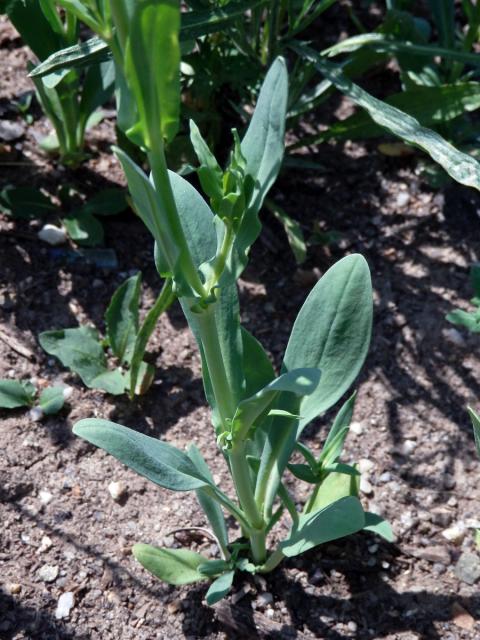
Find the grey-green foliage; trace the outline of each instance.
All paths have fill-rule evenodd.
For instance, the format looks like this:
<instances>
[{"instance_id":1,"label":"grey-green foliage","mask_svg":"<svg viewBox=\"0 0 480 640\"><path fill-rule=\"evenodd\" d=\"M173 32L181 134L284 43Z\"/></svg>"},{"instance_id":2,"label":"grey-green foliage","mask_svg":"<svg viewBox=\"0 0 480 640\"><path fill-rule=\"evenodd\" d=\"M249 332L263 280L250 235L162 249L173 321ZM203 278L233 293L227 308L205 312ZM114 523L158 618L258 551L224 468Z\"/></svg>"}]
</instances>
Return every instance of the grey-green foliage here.
<instances>
[{"instance_id":1,"label":"grey-green foliage","mask_svg":"<svg viewBox=\"0 0 480 640\"><path fill-rule=\"evenodd\" d=\"M465 328L474 333L480 333L480 264L475 264L471 266L470 275L470 281L475 294L470 303L475 307L472 311L466 311L462 309L456 309L450 312L446 315L446 319L453 324L465 327Z\"/></svg>"},{"instance_id":2,"label":"grey-green foliage","mask_svg":"<svg viewBox=\"0 0 480 640\"><path fill-rule=\"evenodd\" d=\"M139 309L141 290L141 273L127 279L115 292L105 315L107 332L106 339L102 341L96 328L90 326L46 331L39 335L39 343L46 352L58 358L64 366L77 373L86 387L100 389L115 395L129 392L130 396L146 393L153 379L154 367L143 360L148 340L152 334L159 316L170 306L174 299L170 282L166 281L163 288L154 305L141 324L139 318ZM119 365L113 369L109 366L105 350L109 346Z\"/></svg>"},{"instance_id":3,"label":"grey-green foliage","mask_svg":"<svg viewBox=\"0 0 480 640\"><path fill-rule=\"evenodd\" d=\"M63 163L75 165L84 158L84 145L85 131L101 120L102 116L98 110L112 95L115 77L113 64L109 61L94 63L81 69L65 69L54 71L47 76L33 78L39 102L54 128L54 134L46 138L41 144L47 151L59 151ZM44 60L57 51L75 45L79 39L79 25L75 16L68 12L64 19L58 10L54 0L19 0L5 1L0 4L0 12L6 13L26 44L38 60ZM31 60L27 65L30 72L35 69L35 65Z\"/></svg>"},{"instance_id":4,"label":"grey-green foliage","mask_svg":"<svg viewBox=\"0 0 480 640\"><path fill-rule=\"evenodd\" d=\"M257 212L281 165L287 101L288 78L284 59L275 59L264 81L249 128L242 138L233 131L233 148L225 168L221 167L193 124L190 131L200 164L199 175L211 207L192 185L166 169L164 144L179 114L172 97L177 88L174 53L169 56L172 81L165 95L170 98L161 102L147 70L128 60L123 71L138 100L142 115L135 133L145 146L152 174L148 177L125 152L116 151L125 171L135 207L156 241L155 261L159 272L170 277L200 351L205 393L212 410L213 438L227 462L236 492L234 499L218 486L197 448L184 452L130 428L94 418L79 421L73 432L103 449L161 487L179 491L195 490L223 557L214 560L186 550L160 549L140 543L132 551L141 564L161 579L174 584L213 579L206 597L210 605L228 593L236 571L263 572L273 569L283 558L368 527L390 538L388 525L364 512L358 496L357 469L339 460L353 409L352 398L342 407L319 460L299 439L305 426L335 404L352 384L365 359L370 339L372 316L372 294L369 267L361 255L349 255L331 267L313 289L299 313L286 348L281 374L277 376L262 345L241 326L236 280L246 266L250 247L260 231ZM146 15L151 17L144 41L177 43L179 24L170 13L173 3L141 0L129 15L130 23L124 34L123 44L128 52L130 36L144 29ZM282 480L297 447L306 458L313 497L299 514ZM285 507L292 520L290 531L275 550L269 550L267 537ZM243 532L243 540L229 540L224 512L234 517ZM332 476L349 480L325 496L324 486ZM164 21L159 19L165 10L169 17ZM164 109L159 120L151 116ZM321 494L325 502L317 507Z\"/></svg>"},{"instance_id":5,"label":"grey-green foliage","mask_svg":"<svg viewBox=\"0 0 480 640\"><path fill-rule=\"evenodd\" d=\"M0 408L5 409L14 409L22 407L32 407L37 406L40 410L42 415L52 415L57 413L63 408L65 400L64 392L65 388L62 384L44 388L38 395L36 387L29 381L23 381L4 379L0 381Z\"/></svg>"}]
</instances>

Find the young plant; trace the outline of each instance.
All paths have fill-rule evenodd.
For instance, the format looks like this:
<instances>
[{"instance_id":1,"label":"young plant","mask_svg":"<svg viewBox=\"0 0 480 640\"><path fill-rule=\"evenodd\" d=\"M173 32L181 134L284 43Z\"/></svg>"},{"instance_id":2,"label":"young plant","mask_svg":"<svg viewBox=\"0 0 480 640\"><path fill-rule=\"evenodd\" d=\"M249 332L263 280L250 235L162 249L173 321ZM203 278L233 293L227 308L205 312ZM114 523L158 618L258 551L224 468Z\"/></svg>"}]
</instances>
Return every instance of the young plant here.
<instances>
[{"instance_id":1,"label":"young plant","mask_svg":"<svg viewBox=\"0 0 480 640\"><path fill-rule=\"evenodd\" d=\"M84 419L74 425L74 433L102 448L157 485L175 491L195 491L218 543L222 559L213 561L189 550L162 549L142 544L134 546L133 555L152 573L173 585L213 579L206 598L211 605L229 592L235 571L268 572L284 558L294 556L320 544L369 527L389 537L391 532L381 518L365 513L357 496L355 467L338 462L353 409L352 398L341 408L318 460L299 440L306 425L337 403L356 379L368 351L372 321L372 295L369 268L361 255L348 256L332 267L315 286L298 314L287 345L280 374L276 375L266 352L257 340L241 325L236 281L247 263L249 249L261 230L257 213L282 164L288 88L288 78L284 59L276 58L265 79L249 126L242 140L234 131L234 146L226 170L222 169L193 123L191 127L192 141L200 162L199 179L209 198L211 209L192 185L166 168L164 142L174 137L178 124L180 50L178 36L180 24L179 3L169 0L141 0L136 3L125 31L125 75L137 101L139 116L135 132L142 140L152 172L149 178L121 149L115 151L125 171L134 206L156 240L156 267L162 276L170 277L200 351L205 392L211 408L216 441L231 474L236 493L236 501L217 486L199 450L192 444L186 452L123 426L99 419ZM313 495L299 514L283 480L296 448L305 457L306 465L290 465L294 472L312 485ZM286 509L292 521L289 534L271 550L267 537ZM223 511L232 516L243 534L240 540L230 541ZM348 481L338 488L338 479Z\"/></svg>"},{"instance_id":2,"label":"young plant","mask_svg":"<svg viewBox=\"0 0 480 640\"><path fill-rule=\"evenodd\" d=\"M58 358L64 366L77 373L87 387L98 389L117 395L128 392L131 398L146 392L152 383L154 375L154 366L143 361L147 344L159 317L174 302L171 280L167 278L157 300L144 319L143 323L139 323L139 309L141 289L141 274L139 273L125 281L115 292L105 315L107 334L105 339L101 340L96 329L87 325L76 328L46 331L39 335L39 343L46 352ZM109 346L118 363L117 369L109 369L105 350Z\"/></svg>"},{"instance_id":3,"label":"young plant","mask_svg":"<svg viewBox=\"0 0 480 640\"><path fill-rule=\"evenodd\" d=\"M62 208L69 213L65 213L54 204L51 199L40 191L30 187L18 187L8 186L0 191L0 212L10 216L15 219L29 219L56 216L57 221L61 226L48 225L59 239L58 244L64 242L67 236L79 246L94 247L104 243L104 230L101 218L123 212L128 208L125 190L117 188L110 188L100 191L94 196L80 205L72 198L68 186L62 185L57 194L61 202ZM41 231L39 237L44 239Z\"/></svg>"},{"instance_id":4,"label":"young plant","mask_svg":"<svg viewBox=\"0 0 480 640\"><path fill-rule=\"evenodd\" d=\"M453 324L463 326L473 333L480 333L480 264L475 264L471 266L470 275L470 280L475 294L470 303L475 306L475 309L471 311L467 311L460 309L456 309L450 312L446 315L446 319Z\"/></svg>"},{"instance_id":5,"label":"young plant","mask_svg":"<svg viewBox=\"0 0 480 640\"><path fill-rule=\"evenodd\" d=\"M86 68L74 69L65 69L42 77L33 77L39 103L54 128L54 133L43 140L40 145L48 152L58 152L63 163L76 166L84 157L84 140L86 130L100 121L104 115L98 109L111 97L114 86L114 70L111 61L106 61L99 64L92 64ZM55 0L0 0L0 13L6 13L25 43L41 62L60 49L76 45L79 39L79 24L75 15L67 9L61 15L57 9ZM30 71L34 70L35 65L30 61L28 67Z\"/></svg>"},{"instance_id":6,"label":"young plant","mask_svg":"<svg viewBox=\"0 0 480 640\"><path fill-rule=\"evenodd\" d=\"M23 407L27 407L31 408L30 416L35 420L39 420L45 415L52 415L57 413L63 408L65 400L69 397L70 388L63 385L57 385L45 388L39 394L34 384L29 381L20 381L8 379L2 379L0 382L0 408L5 409L14 409Z\"/></svg>"}]
</instances>

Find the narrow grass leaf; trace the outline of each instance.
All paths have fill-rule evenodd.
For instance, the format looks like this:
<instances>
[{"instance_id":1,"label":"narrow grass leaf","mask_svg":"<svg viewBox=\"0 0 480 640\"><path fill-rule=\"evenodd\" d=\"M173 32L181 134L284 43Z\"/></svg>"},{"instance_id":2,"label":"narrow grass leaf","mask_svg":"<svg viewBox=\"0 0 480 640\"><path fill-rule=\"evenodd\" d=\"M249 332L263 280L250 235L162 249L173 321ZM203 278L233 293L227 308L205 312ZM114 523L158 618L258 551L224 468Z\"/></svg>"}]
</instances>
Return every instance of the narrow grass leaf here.
<instances>
[{"instance_id":1,"label":"narrow grass leaf","mask_svg":"<svg viewBox=\"0 0 480 640\"><path fill-rule=\"evenodd\" d=\"M365 109L376 123L404 141L418 147L427 153L453 178L460 183L480 190L480 164L472 157L460 151L435 132L427 128L421 126L417 120L400 110L372 96L350 80L343 73L341 68L328 62L313 50L304 47L300 48L315 65L318 71L356 104Z\"/></svg>"}]
</instances>

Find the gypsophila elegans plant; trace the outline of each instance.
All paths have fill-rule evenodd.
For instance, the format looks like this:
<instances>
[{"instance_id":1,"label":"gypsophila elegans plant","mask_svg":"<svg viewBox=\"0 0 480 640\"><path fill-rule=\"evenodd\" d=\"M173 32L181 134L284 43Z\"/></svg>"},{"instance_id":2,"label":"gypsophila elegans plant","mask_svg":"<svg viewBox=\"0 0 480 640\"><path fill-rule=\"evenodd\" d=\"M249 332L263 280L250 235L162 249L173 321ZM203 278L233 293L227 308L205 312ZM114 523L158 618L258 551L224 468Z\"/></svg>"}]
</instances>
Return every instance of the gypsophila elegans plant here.
<instances>
[{"instance_id":1,"label":"gypsophila elegans plant","mask_svg":"<svg viewBox=\"0 0 480 640\"><path fill-rule=\"evenodd\" d=\"M190 135L199 161L198 177L210 204L185 179L167 170L163 145L175 136L179 117L180 9L174 0L138 0L133 7L124 0L110 3L117 34L122 34L125 78L135 98L138 116L134 129L137 139L141 138L151 170L150 177L122 150L115 151L122 164L135 208L155 238L155 264L162 277L170 278L200 351L205 394L210 406L215 433L211 443L223 453L237 495L233 498L217 485L199 449L192 443L185 452L167 443L103 419L85 419L75 424L73 432L113 455L123 463L161 487L175 491L195 491L217 541L221 558L212 560L190 550L159 548L146 544L134 545L133 554L146 569L171 585L211 580L206 600L211 605L229 592L236 571L269 572L285 558L295 556L315 546L368 528L390 539L390 527L378 516L365 512L358 498L358 469L339 460L352 416L354 395L340 407L319 457L299 440L305 427L343 398L358 374L368 351L372 320L372 293L369 269L362 255L350 255L339 261L317 283L298 314L286 348L280 373L276 375L266 351L241 324L236 281L247 264L249 250L260 231L258 212L279 171L282 162L289 79L284 59L276 58L265 77L249 127L242 138L233 130L233 147L226 167L221 167L193 122ZM284 474L288 472L311 485L311 495L300 513L285 485ZM285 511L292 522L288 535L272 548L269 535ZM242 537L231 541L224 514L234 517ZM294 451L304 458L304 463L291 462Z\"/></svg>"}]
</instances>

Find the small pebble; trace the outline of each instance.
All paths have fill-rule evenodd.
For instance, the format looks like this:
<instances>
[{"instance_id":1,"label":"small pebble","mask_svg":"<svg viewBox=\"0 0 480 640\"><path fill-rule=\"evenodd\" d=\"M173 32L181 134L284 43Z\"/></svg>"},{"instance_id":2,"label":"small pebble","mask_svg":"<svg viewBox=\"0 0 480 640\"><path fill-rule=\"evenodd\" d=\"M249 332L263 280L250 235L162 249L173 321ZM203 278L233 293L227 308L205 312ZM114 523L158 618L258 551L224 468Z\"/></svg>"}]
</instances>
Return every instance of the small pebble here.
<instances>
[{"instance_id":1,"label":"small pebble","mask_svg":"<svg viewBox=\"0 0 480 640\"><path fill-rule=\"evenodd\" d=\"M411 454L415 449L417 445L416 441L408 439L406 440L405 440L401 447L401 450L402 454L407 455Z\"/></svg>"},{"instance_id":2,"label":"small pebble","mask_svg":"<svg viewBox=\"0 0 480 640\"><path fill-rule=\"evenodd\" d=\"M362 422L352 422L350 425L350 432L351 432L356 435L362 435L364 431L364 426Z\"/></svg>"},{"instance_id":3,"label":"small pebble","mask_svg":"<svg viewBox=\"0 0 480 640\"><path fill-rule=\"evenodd\" d=\"M64 592L60 597L58 601L57 606L55 613L55 618L59 620L61 619L68 618L70 614L70 612L74 605L74 592Z\"/></svg>"},{"instance_id":4,"label":"small pebble","mask_svg":"<svg viewBox=\"0 0 480 640\"><path fill-rule=\"evenodd\" d=\"M53 495L47 490L41 490L38 495L40 500L42 504L46 505L50 503L53 498Z\"/></svg>"},{"instance_id":5,"label":"small pebble","mask_svg":"<svg viewBox=\"0 0 480 640\"><path fill-rule=\"evenodd\" d=\"M73 387L67 385L67 386L64 387L62 392L64 400L68 401L67 400L72 396L73 392Z\"/></svg>"},{"instance_id":6,"label":"small pebble","mask_svg":"<svg viewBox=\"0 0 480 640\"><path fill-rule=\"evenodd\" d=\"M459 579L467 584L472 585L480 578L480 558L476 553L468 552L461 553L461 555L455 567L455 574Z\"/></svg>"},{"instance_id":7,"label":"small pebble","mask_svg":"<svg viewBox=\"0 0 480 640\"><path fill-rule=\"evenodd\" d=\"M455 544L460 544L465 537L467 530L463 522L459 521L460 522L455 523L450 527L442 531L442 536L447 540Z\"/></svg>"},{"instance_id":8,"label":"small pebble","mask_svg":"<svg viewBox=\"0 0 480 640\"><path fill-rule=\"evenodd\" d=\"M55 566L46 564L41 567L38 571L38 575L40 579L44 582L50 583L55 581L58 576L59 570L58 566Z\"/></svg>"},{"instance_id":9,"label":"small pebble","mask_svg":"<svg viewBox=\"0 0 480 640\"><path fill-rule=\"evenodd\" d=\"M39 239L53 246L60 245L66 242L67 236L65 229L56 226L51 224L45 224L42 228L37 234Z\"/></svg>"},{"instance_id":10,"label":"small pebble","mask_svg":"<svg viewBox=\"0 0 480 640\"><path fill-rule=\"evenodd\" d=\"M405 206L409 203L410 199L409 195L406 191L402 191L397 194L396 201L396 206L400 208Z\"/></svg>"},{"instance_id":11,"label":"small pebble","mask_svg":"<svg viewBox=\"0 0 480 640\"><path fill-rule=\"evenodd\" d=\"M41 540L41 543L38 549L38 552L41 553L48 551L53 545L52 539L47 536L43 536Z\"/></svg>"},{"instance_id":12,"label":"small pebble","mask_svg":"<svg viewBox=\"0 0 480 640\"><path fill-rule=\"evenodd\" d=\"M360 490L363 494L368 495L372 495L373 493L373 488L371 484L365 477L361 477L360 482Z\"/></svg>"},{"instance_id":13,"label":"small pebble","mask_svg":"<svg viewBox=\"0 0 480 640\"><path fill-rule=\"evenodd\" d=\"M29 415L30 419L34 422L38 422L42 419L44 414L43 410L39 407L34 407L29 411Z\"/></svg>"},{"instance_id":14,"label":"small pebble","mask_svg":"<svg viewBox=\"0 0 480 640\"><path fill-rule=\"evenodd\" d=\"M120 501L124 497L126 493L126 489L125 485L121 482L111 481L108 486L108 490L111 496L116 502Z\"/></svg>"},{"instance_id":15,"label":"small pebble","mask_svg":"<svg viewBox=\"0 0 480 640\"><path fill-rule=\"evenodd\" d=\"M257 606L260 608L265 608L270 605L273 604L274 598L273 600L273 595L269 592L265 592L261 594L260 593L256 600Z\"/></svg>"},{"instance_id":16,"label":"small pebble","mask_svg":"<svg viewBox=\"0 0 480 640\"><path fill-rule=\"evenodd\" d=\"M367 473L367 474L375 468L375 464L372 460L364 458L363 458L359 460L358 465L358 470L362 473Z\"/></svg>"},{"instance_id":17,"label":"small pebble","mask_svg":"<svg viewBox=\"0 0 480 640\"><path fill-rule=\"evenodd\" d=\"M392 474L389 472L383 472L379 477L379 481L383 483L387 483L391 481L392 479Z\"/></svg>"},{"instance_id":18,"label":"small pebble","mask_svg":"<svg viewBox=\"0 0 480 640\"><path fill-rule=\"evenodd\" d=\"M10 583L7 588L8 588L9 593L13 595L16 595L20 593L22 588L21 584L17 583Z\"/></svg>"},{"instance_id":19,"label":"small pebble","mask_svg":"<svg viewBox=\"0 0 480 640\"><path fill-rule=\"evenodd\" d=\"M353 621L349 621L347 625L347 629L351 632L353 633L357 632L358 627L357 623Z\"/></svg>"}]
</instances>

